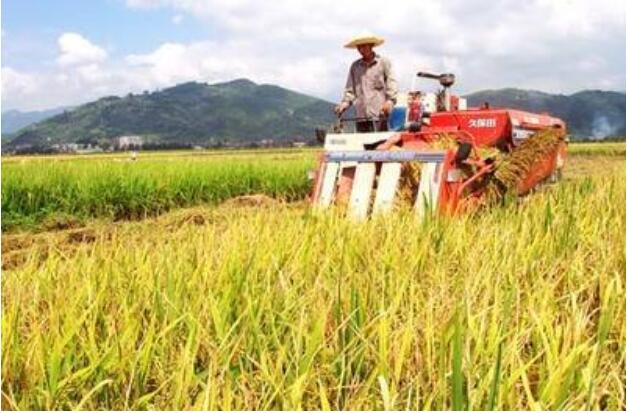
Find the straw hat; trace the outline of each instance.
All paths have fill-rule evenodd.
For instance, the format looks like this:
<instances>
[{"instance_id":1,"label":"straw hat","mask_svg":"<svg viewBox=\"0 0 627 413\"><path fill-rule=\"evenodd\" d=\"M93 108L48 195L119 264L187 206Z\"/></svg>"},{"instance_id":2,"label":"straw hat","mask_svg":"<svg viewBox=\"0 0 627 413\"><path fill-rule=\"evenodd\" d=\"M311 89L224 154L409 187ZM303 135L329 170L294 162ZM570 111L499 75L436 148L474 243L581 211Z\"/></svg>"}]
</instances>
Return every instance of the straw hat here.
<instances>
[{"instance_id":1,"label":"straw hat","mask_svg":"<svg viewBox=\"0 0 627 413\"><path fill-rule=\"evenodd\" d=\"M378 46L384 43L384 39L373 34L368 32L363 33L358 35L352 38L349 42L344 45L344 47L349 48L356 48L360 45L368 44L372 44L373 47Z\"/></svg>"}]
</instances>

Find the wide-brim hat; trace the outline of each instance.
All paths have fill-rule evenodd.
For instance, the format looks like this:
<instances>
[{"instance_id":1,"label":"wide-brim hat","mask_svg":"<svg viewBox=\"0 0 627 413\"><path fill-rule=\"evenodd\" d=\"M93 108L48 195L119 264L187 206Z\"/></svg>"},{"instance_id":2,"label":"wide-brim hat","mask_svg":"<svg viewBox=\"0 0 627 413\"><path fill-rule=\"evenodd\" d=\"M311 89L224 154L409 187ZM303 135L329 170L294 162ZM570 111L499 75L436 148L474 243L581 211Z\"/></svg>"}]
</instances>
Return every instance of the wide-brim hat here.
<instances>
[{"instance_id":1,"label":"wide-brim hat","mask_svg":"<svg viewBox=\"0 0 627 413\"><path fill-rule=\"evenodd\" d=\"M343 47L350 48L356 48L361 45L371 44L375 47L380 45L384 43L384 39L369 32L365 32L354 37L347 42Z\"/></svg>"}]
</instances>

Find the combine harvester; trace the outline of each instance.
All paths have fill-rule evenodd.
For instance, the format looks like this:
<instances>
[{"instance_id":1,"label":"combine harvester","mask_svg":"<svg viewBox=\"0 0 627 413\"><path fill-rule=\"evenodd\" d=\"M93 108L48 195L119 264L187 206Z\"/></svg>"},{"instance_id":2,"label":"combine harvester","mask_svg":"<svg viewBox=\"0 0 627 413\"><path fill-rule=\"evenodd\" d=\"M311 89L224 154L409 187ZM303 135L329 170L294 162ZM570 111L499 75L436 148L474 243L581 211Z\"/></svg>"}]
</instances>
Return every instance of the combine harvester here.
<instances>
[{"instance_id":1,"label":"combine harvester","mask_svg":"<svg viewBox=\"0 0 627 413\"><path fill-rule=\"evenodd\" d=\"M536 114L508 108L492 108L485 104L479 108L466 108L466 99L450 94L450 88L455 80L454 75L419 72L416 77L438 80L442 88L436 93L423 93L412 87L412 91L400 99L388 120L389 132L351 133L344 130L347 124L361 119L340 119L331 134L317 129L318 140L324 140L324 150L314 177L311 200L316 209L324 209L334 205L346 205L348 215L357 220L364 220L370 213L376 214L388 211L403 199L414 207L417 213L423 215L428 212L455 214L500 200L507 194L524 195L546 179L555 180L560 177L566 154L566 128L563 120L544 114Z\"/></svg>"}]
</instances>

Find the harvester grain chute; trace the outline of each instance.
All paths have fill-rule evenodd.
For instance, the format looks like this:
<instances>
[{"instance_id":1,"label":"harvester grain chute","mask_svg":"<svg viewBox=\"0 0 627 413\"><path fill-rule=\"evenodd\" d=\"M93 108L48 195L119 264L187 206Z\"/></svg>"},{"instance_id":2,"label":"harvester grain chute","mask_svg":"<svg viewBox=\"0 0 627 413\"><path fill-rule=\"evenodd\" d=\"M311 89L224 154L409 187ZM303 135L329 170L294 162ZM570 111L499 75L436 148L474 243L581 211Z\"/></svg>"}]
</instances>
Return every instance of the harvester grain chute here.
<instances>
[{"instance_id":1,"label":"harvester grain chute","mask_svg":"<svg viewBox=\"0 0 627 413\"><path fill-rule=\"evenodd\" d=\"M466 100L449 92L456 78L453 74L437 74L418 72L417 77L438 80L442 88L437 93L426 93L415 90L413 83L411 91L400 98L388 121L388 131L364 133L347 132L347 125L357 119L342 119L328 132L317 131L319 139L324 140L324 150L314 177L311 199L315 208L324 209L334 205L345 205L349 216L358 219L391 210L403 200L414 208L418 214L433 212L453 214L498 201L507 194L524 195L544 181L560 176L566 154L566 128L563 121L547 114L537 114L509 108L491 108L487 103L479 108L467 108Z\"/></svg>"}]
</instances>

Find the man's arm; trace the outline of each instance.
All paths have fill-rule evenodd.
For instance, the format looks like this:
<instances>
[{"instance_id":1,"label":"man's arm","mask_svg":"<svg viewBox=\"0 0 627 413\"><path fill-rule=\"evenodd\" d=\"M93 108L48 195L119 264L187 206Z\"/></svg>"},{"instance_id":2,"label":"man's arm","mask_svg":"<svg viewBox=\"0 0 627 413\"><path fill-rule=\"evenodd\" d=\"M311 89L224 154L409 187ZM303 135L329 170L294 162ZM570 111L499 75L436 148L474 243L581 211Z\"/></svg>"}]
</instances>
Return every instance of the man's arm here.
<instances>
[{"instance_id":1,"label":"man's arm","mask_svg":"<svg viewBox=\"0 0 627 413\"><path fill-rule=\"evenodd\" d=\"M382 114L386 116L391 113L395 104L397 100L398 88L396 79L391 67L391 62L387 59L383 57L382 64L384 73L385 83L385 96L386 100L381 110Z\"/></svg>"},{"instance_id":2,"label":"man's arm","mask_svg":"<svg viewBox=\"0 0 627 413\"><path fill-rule=\"evenodd\" d=\"M394 105L397 100L398 90L398 86L396 78L392 68L391 62L387 59L383 59L383 65L385 77L386 85L386 100L391 101Z\"/></svg>"},{"instance_id":3,"label":"man's arm","mask_svg":"<svg viewBox=\"0 0 627 413\"><path fill-rule=\"evenodd\" d=\"M348 75L342 98L340 103L335 107L335 113L339 116L352 104L355 99L355 95L353 77L354 79L353 72L353 65L351 65Z\"/></svg>"},{"instance_id":4,"label":"man's arm","mask_svg":"<svg viewBox=\"0 0 627 413\"><path fill-rule=\"evenodd\" d=\"M344 90L343 97L341 103L348 103L348 105L351 105L355 99L355 94L354 75L353 70L354 72L354 64L350 67L346 83Z\"/></svg>"}]
</instances>

